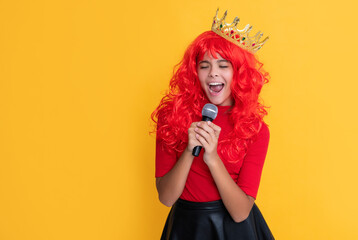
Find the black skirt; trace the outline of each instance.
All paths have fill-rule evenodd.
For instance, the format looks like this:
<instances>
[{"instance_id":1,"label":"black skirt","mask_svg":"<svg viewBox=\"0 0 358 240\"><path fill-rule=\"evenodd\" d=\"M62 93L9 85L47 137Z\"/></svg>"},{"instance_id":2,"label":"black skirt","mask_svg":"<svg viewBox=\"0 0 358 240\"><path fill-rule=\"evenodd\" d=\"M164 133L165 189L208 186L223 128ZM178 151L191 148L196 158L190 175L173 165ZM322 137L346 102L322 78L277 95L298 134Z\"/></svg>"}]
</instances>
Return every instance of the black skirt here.
<instances>
[{"instance_id":1,"label":"black skirt","mask_svg":"<svg viewBox=\"0 0 358 240\"><path fill-rule=\"evenodd\" d=\"M210 202L194 202L178 199L171 209L165 224L161 239L162 240L245 240L273 240L274 238L259 209L255 203L247 219L238 223L234 222L221 200Z\"/></svg>"}]
</instances>

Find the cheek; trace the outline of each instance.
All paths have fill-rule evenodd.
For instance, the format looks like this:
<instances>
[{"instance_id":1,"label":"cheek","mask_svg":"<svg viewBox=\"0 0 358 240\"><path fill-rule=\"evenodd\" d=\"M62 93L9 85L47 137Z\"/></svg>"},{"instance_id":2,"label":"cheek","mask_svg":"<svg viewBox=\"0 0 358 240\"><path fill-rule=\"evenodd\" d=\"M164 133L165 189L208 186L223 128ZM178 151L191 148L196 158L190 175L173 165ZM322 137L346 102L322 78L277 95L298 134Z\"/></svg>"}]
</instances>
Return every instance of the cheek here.
<instances>
[{"instance_id":1,"label":"cheek","mask_svg":"<svg viewBox=\"0 0 358 240\"><path fill-rule=\"evenodd\" d=\"M198 73L198 77L201 85L203 88L205 85L205 79L202 73Z\"/></svg>"},{"instance_id":2,"label":"cheek","mask_svg":"<svg viewBox=\"0 0 358 240\"><path fill-rule=\"evenodd\" d=\"M231 74L227 74L226 79L228 85L231 86L233 78L233 75Z\"/></svg>"},{"instance_id":3,"label":"cheek","mask_svg":"<svg viewBox=\"0 0 358 240\"><path fill-rule=\"evenodd\" d=\"M203 91L205 91L206 87L206 84L204 82L200 81L200 84Z\"/></svg>"}]
</instances>

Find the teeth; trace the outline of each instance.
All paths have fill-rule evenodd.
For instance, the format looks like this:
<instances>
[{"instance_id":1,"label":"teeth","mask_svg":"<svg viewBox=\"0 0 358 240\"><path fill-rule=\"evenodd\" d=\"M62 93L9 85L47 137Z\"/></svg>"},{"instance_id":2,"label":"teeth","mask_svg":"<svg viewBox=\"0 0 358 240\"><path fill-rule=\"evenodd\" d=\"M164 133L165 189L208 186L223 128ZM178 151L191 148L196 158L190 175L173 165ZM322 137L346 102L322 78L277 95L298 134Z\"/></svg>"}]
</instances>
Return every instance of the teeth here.
<instances>
[{"instance_id":1,"label":"teeth","mask_svg":"<svg viewBox=\"0 0 358 240\"><path fill-rule=\"evenodd\" d=\"M224 83L209 83L210 86L222 85Z\"/></svg>"}]
</instances>

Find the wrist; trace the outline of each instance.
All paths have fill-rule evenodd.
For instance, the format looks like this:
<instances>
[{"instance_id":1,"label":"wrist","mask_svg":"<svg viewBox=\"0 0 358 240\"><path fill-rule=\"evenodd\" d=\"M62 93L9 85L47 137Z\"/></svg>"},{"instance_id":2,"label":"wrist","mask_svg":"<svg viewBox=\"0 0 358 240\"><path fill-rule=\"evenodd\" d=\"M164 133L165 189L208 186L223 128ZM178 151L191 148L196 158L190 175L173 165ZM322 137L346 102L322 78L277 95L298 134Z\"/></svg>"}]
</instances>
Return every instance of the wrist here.
<instances>
[{"instance_id":1,"label":"wrist","mask_svg":"<svg viewBox=\"0 0 358 240\"><path fill-rule=\"evenodd\" d=\"M220 165L221 160L217 153L214 154L206 156L204 156L204 160L206 164L207 164L209 168L214 168L218 166L219 163Z\"/></svg>"},{"instance_id":2,"label":"wrist","mask_svg":"<svg viewBox=\"0 0 358 240\"><path fill-rule=\"evenodd\" d=\"M192 154L192 150L188 147L190 146L187 146L182 154L186 155L186 156L191 158L194 159L194 156Z\"/></svg>"},{"instance_id":3,"label":"wrist","mask_svg":"<svg viewBox=\"0 0 358 240\"><path fill-rule=\"evenodd\" d=\"M184 153L191 153L192 151L189 147L189 145L187 145L186 149L185 147Z\"/></svg>"}]
</instances>

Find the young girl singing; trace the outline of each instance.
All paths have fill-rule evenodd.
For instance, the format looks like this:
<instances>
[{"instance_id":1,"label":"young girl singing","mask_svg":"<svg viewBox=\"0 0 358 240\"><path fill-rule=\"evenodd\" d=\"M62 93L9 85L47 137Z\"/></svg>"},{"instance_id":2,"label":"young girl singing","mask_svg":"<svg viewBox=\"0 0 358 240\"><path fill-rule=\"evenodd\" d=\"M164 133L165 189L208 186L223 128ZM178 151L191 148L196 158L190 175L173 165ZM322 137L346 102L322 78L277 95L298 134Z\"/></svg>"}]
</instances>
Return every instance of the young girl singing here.
<instances>
[{"instance_id":1,"label":"young girl singing","mask_svg":"<svg viewBox=\"0 0 358 240\"><path fill-rule=\"evenodd\" d=\"M225 22L226 12L221 19L217 18L217 12L212 25L212 29L199 35L188 47L171 80L169 90L153 113L152 118L157 124L156 159L156 184L160 202L172 208L165 224L161 239L182 240L193 240L274 239L269 228L255 203L269 142L269 129L262 119L267 113L264 105L259 102L259 94L263 85L268 82L269 74L262 69L263 64L258 61L254 54L267 40L260 41L262 34L251 37L249 24L242 30L237 28L238 21L236 17L231 25ZM201 121L201 110L206 103L212 103L218 107L217 117L212 121ZM203 148L198 157L193 157L193 149L199 145Z\"/></svg>"}]
</instances>

